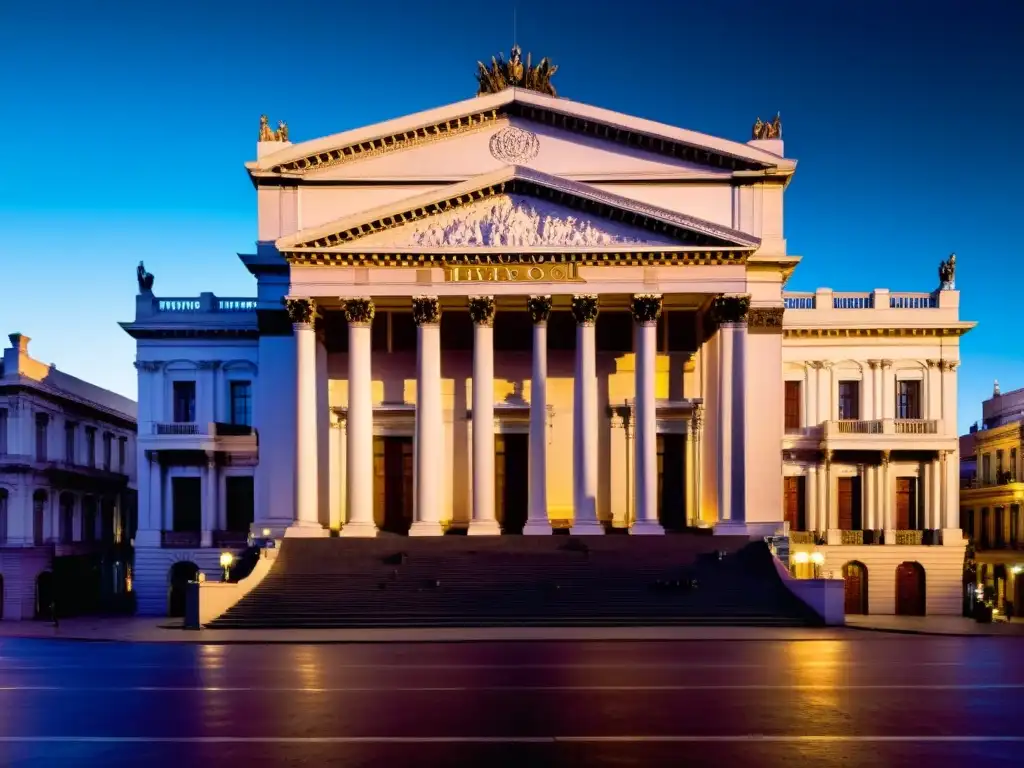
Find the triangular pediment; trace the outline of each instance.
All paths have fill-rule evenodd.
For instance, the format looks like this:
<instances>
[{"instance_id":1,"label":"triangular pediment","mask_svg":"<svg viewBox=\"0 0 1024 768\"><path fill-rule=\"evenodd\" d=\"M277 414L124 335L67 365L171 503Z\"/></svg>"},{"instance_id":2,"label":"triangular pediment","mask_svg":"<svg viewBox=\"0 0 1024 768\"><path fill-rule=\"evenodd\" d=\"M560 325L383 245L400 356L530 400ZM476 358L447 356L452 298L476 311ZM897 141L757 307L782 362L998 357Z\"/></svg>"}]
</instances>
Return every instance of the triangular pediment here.
<instances>
[{"instance_id":1,"label":"triangular pediment","mask_svg":"<svg viewBox=\"0 0 1024 768\"><path fill-rule=\"evenodd\" d=\"M664 248L695 246L719 248L755 249L760 241L751 235L694 217L632 200L586 185L518 166L511 166L442 189L354 215L280 239L276 244L280 252L314 249L349 248L385 252L412 249L458 248L505 249L582 249L620 246L627 249Z\"/></svg>"},{"instance_id":2,"label":"triangular pediment","mask_svg":"<svg viewBox=\"0 0 1024 768\"><path fill-rule=\"evenodd\" d=\"M526 90L510 88L502 92L467 100L439 108L309 141L289 145L246 165L255 181L282 176L304 176L357 161L383 156L505 125L512 121L526 122L583 137L668 158L675 162L729 172L763 171L788 177L795 167L795 161L777 156L757 147Z\"/></svg>"}]
</instances>

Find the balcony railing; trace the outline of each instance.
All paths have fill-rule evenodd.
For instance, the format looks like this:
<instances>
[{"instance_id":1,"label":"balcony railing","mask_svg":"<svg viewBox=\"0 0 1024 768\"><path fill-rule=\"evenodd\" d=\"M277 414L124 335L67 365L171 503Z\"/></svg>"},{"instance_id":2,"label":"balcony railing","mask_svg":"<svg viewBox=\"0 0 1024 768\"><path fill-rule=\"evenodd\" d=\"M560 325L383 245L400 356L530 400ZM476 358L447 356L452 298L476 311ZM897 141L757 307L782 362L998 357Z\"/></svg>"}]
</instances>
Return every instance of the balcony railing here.
<instances>
[{"instance_id":1,"label":"balcony railing","mask_svg":"<svg viewBox=\"0 0 1024 768\"><path fill-rule=\"evenodd\" d=\"M940 292L894 292L884 289L868 292L835 292L829 289L821 289L815 292L787 292L783 294L783 305L788 310L815 310L826 309L849 310L923 310L940 308Z\"/></svg>"},{"instance_id":2,"label":"balcony railing","mask_svg":"<svg viewBox=\"0 0 1024 768\"><path fill-rule=\"evenodd\" d=\"M201 542L201 533L198 531L163 531L161 534L161 545L166 548L196 548L200 546Z\"/></svg>"},{"instance_id":3,"label":"balcony railing","mask_svg":"<svg viewBox=\"0 0 1024 768\"><path fill-rule=\"evenodd\" d=\"M154 426L154 433L158 435L200 435L200 425L196 423L186 422L181 423L176 422L172 423L156 423Z\"/></svg>"},{"instance_id":4,"label":"balcony railing","mask_svg":"<svg viewBox=\"0 0 1024 768\"><path fill-rule=\"evenodd\" d=\"M173 422L169 423L155 423L153 432L157 435L172 436L205 436L228 437L249 436L255 434L255 430L252 426L217 422L202 423L190 422Z\"/></svg>"},{"instance_id":5,"label":"balcony railing","mask_svg":"<svg viewBox=\"0 0 1024 768\"><path fill-rule=\"evenodd\" d=\"M922 545L924 538L924 532L920 530L894 530L895 545Z\"/></svg>"},{"instance_id":6,"label":"balcony railing","mask_svg":"<svg viewBox=\"0 0 1024 768\"><path fill-rule=\"evenodd\" d=\"M864 532L861 530L843 530L840 532L841 536L841 545L848 546L858 546L864 544Z\"/></svg>"},{"instance_id":7,"label":"balcony railing","mask_svg":"<svg viewBox=\"0 0 1024 768\"><path fill-rule=\"evenodd\" d=\"M250 298L220 298L210 294L203 294L198 298L164 298L156 299L156 311L162 313L194 313L217 312L251 312L257 309L257 300Z\"/></svg>"},{"instance_id":8,"label":"balcony railing","mask_svg":"<svg viewBox=\"0 0 1024 768\"><path fill-rule=\"evenodd\" d=\"M936 435L940 433L938 420L928 419L896 419L852 420L831 420L826 423L826 436L830 434L847 435Z\"/></svg>"},{"instance_id":9,"label":"balcony railing","mask_svg":"<svg viewBox=\"0 0 1024 768\"><path fill-rule=\"evenodd\" d=\"M802 310L815 308L815 294L811 293L789 293L784 295L783 301L785 309Z\"/></svg>"}]
</instances>

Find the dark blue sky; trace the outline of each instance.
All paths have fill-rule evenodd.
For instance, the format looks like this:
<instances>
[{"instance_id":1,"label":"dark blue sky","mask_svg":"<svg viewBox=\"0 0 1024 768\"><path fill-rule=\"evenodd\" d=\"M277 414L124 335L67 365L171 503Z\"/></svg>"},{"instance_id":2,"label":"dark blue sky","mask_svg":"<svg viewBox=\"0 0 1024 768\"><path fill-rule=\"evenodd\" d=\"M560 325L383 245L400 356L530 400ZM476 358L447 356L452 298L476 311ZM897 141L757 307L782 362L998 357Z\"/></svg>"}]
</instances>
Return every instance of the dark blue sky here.
<instances>
[{"instance_id":1,"label":"dark blue sky","mask_svg":"<svg viewBox=\"0 0 1024 768\"><path fill-rule=\"evenodd\" d=\"M254 156L258 114L288 121L293 140L308 139L472 96L475 61L510 47L513 2L236 2L39 2L0 6L0 89L7 159L0 191L3 272L0 329L33 335L33 353L70 372L134 397L133 343L114 323L133 317L134 267L140 258L156 276L159 295L250 295L255 285L233 254L253 248L256 198L242 165ZM519 2L518 40L525 49L561 65L555 81L565 97L725 137L746 141L753 117L782 111L787 154L801 161L785 202L789 251L805 257L789 288L930 290L937 284L936 264L953 250L958 254L962 316L981 324L963 340L961 427L980 417L980 404L998 377L1004 390L1024 384L1024 356L1020 352L1022 252L1019 236L1024 115L1024 5L1015 0L859 2L765 0L761 2L570 2Z\"/></svg>"}]
</instances>

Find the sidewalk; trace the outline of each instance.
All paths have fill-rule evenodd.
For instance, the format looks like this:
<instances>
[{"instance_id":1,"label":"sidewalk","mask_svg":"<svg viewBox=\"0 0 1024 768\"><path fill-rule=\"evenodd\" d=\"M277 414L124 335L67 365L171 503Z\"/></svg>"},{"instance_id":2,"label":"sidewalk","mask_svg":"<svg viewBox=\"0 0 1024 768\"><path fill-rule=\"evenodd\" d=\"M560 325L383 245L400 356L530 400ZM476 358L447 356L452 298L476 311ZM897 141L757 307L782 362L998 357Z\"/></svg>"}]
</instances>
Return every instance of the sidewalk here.
<instances>
[{"instance_id":1,"label":"sidewalk","mask_svg":"<svg viewBox=\"0 0 1024 768\"><path fill-rule=\"evenodd\" d=\"M549 627L342 629L225 630L186 631L180 628L180 620L164 618L86 618L65 620L56 628L49 623L30 621L0 623L0 639L24 638L149 643L260 644L495 642L502 641L688 641L797 641L890 639L908 635L969 636L1024 636L1024 623L984 625L958 617L852 616L846 628L707 627Z\"/></svg>"}]
</instances>

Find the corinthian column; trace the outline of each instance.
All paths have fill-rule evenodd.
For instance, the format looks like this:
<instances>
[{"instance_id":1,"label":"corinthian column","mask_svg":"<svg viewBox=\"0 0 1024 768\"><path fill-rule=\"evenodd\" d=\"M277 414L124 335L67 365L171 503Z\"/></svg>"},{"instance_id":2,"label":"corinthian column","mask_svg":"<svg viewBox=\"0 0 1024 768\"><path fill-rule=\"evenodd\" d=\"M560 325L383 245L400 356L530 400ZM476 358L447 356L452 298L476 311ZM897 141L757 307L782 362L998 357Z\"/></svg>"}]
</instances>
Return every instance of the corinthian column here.
<instances>
[{"instance_id":1,"label":"corinthian column","mask_svg":"<svg viewBox=\"0 0 1024 768\"><path fill-rule=\"evenodd\" d=\"M371 299L365 298L354 298L345 301L345 315L348 322L349 345L348 360L348 407L346 415L346 472L347 516L339 535L347 537L372 537L378 534L373 518L374 494L373 481L373 416L371 358L371 328L376 309Z\"/></svg>"},{"instance_id":2,"label":"corinthian column","mask_svg":"<svg viewBox=\"0 0 1024 768\"><path fill-rule=\"evenodd\" d=\"M499 535L501 531L496 519L495 504L494 390L493 325L495 306L493 295L469 298L469 312L474 324L474 345L472 399L472 449L473 453L472 480L472 517L468 530L468 535Z\"/></svg>"},{"instance_id":3,"label":"corinthian column","mask_svg":"<svg viewBox=\"0 0 1024 768\"><path fill-rule=\"evenodd\" d=\"M738 532L745 527L745 451L743 442L745 433L745 397L744 366L746 334L746 320L750 302L749 296L723 296L715 299L712 309L714 318L720 328L719 421L720 429L719 444L719 494L720 516L717 529L724 533Z\"/></svg>"},{"instance_id":4,"label":"corinthian column","mask_svg":"<svg viewBox=\"0 0 1024 768\"><path fill-rule=\"evenodd\" d=\"M437 296L413 297L413 319L417 326L417 389L415 423L415 497L414 520L409 533L415 536L442 536L441 521L442 462L444 439L441 393L440 328L441 307Z\"/></svg>"},{"instance_id":5,"label":"corinthian column","mask_svg":"<svg viewBox=\"0 0 1024 768\"><path fill-rule=\"evenodd\" d=\"M547 325L552 305L551 296L531 296L528 300L528 307L533 323L533 348L531 382L530 416L529 499L528 517L523 531L524 535L551 534L551 527L547 512Z\"/></svg>"},{"instance_id":6,"label":"corinthian column","mask_svg":"<svg viewBox=\"0 0 1024 768\"><path fill-rule=\"evenodd\" d=\"M292 535L318 535L324 532L318 521L318 444L316 404L317 400L315 323L317 311L315 301L308 299L288 299L285 304L293 326L296 350L296 440L295 473L295 519L288 533Z\"/></svg>"},{"instance_id":7,"label":"corinthian column","mask_svg":"<svg viewBox=\"0 0 1024 768\"><path fill-rule=\"evenodd\" d=\"M597 394L595 326L598 310L598 297L594 295L578 295L572 297L572 311L577 324L576 353L576 364L574 384L574 457L575 509L572 533L578 535L601 534L604 530L597 518L597 423L598 419Z\"/></svg>"},{"instance_id":8,"label":"corinthian column","mask_svg":"<svg viewBox=\"0 0 1024 768\"><path fill-rule=\"evenodd\" d=\"M656 419L655 379L656 337L657 321L662 311L662 296L658 294L634 295L631 304L631 312L637 327L636 339L635 374L636 435L634 444L635 456L635 520L631 530L632 534L662 534L663 530L658 521Z\"/></svg>"}]
</instances>

